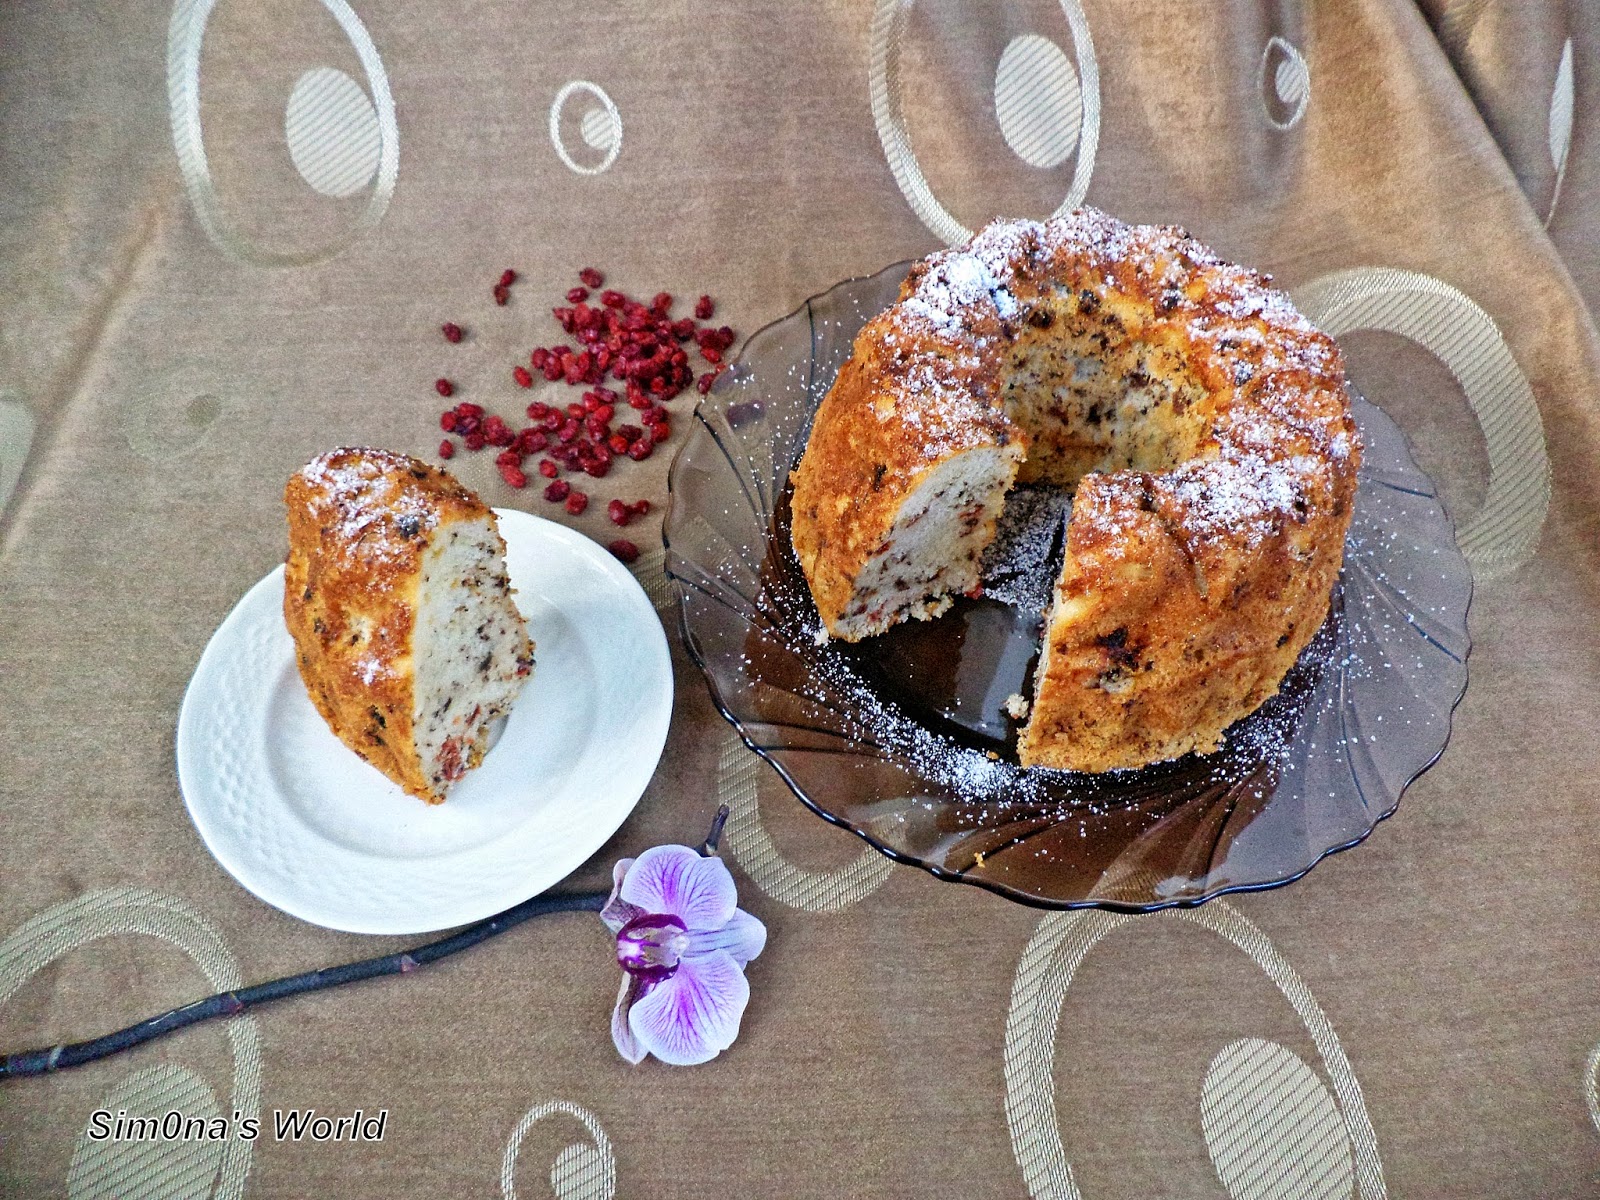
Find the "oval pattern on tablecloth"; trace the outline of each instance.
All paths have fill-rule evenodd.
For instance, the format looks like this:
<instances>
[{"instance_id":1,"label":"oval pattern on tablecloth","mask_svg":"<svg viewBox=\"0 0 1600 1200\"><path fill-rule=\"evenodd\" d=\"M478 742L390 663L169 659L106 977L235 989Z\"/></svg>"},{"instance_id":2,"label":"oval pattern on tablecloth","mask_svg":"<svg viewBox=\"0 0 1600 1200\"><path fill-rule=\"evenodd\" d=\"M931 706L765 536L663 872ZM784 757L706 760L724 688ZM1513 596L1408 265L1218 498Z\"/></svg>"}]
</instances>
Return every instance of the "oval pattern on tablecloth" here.
<instances>
[{"instance_id":1,"label":"oval pattern on tablecloth","mask_svg":"<svg viewBox=\"0 0 1600 1200\"><path fill-rule=\"evenodd\" d=\"M222 213L205 148L201 120L200 60L206 27L217 0L175 0L168 28L167 71L169 118L179 169L195 215L210 240L229 257L255 266L301 266L323 261L337 254L381 220L394 194L399 162L399 132L386 71L371 36L347 0L318 0L341 28L362 65L371 94L369 101L376 119L377 162L368 202L345 236L329 245L303 251L276 251L263 248L234 230ZM296 165L304 158L349 165L365 155L370 131L354 113L351 97L345 92L335 108L307 114L297 123L293 116L294 98L291 94L289 127L298 127Z\"/></svg>"},{"instance_id":2,"label":"oval pattern on tablecloth","mask_svg":"<svg viewBox=\"0 0 1600 1200\"><path fill-rule=\"evenodd\" d=\"M1262 52L1257 80L1257 88L1267 120L1277 130L1286 131L1299 124L1303 118L1310 99L1311 90L1309 66L1299 49L1285 38L1275 35L1269 39Z\"/></svg>"},{"instance_id":3,"label":"oval pattern on tablecloth","mask_svg":"<svg viewBox=\"0 0 1600 1200\"><path fill-rule=\"evenodd\" d=\"M585 175L601 174L616 162L622 145L623 127L620 111L606 91L597 85L586 80L573 80L561 87L551 104L548 121L550 138L560 160L573 172ZM563 131L563 119L567 106L582 97L588 97L589 104L578 119L577 125L580 139L588 149L600 153L598 162L581 162L573 155Z\"/></svg>"},{"instance_id":4,"label":"oval pattern on tablecloth","mask_svg":"<svg viewBox=\"0 0 1600 1200\"><path fill-rule=\"evenodd\" d=\"M664 570L665 550L658 545L655 549L642 553L639 559L628 568L641 586L654 607L662 613L672 607L675 598Z\"/></svg>"},{"instance_id":5,"label":"oval pattern on tablecloth","mask_svg":"<svg viewBox=\"0 0 1600 1200\"><path fill-rule=\"evenodd\" d=\"M1294 301L1311 321L1336 337L1359 329L1389 332L1409 339L1435 355L1457 379L1483 431L1490 467L1489 491L1481 510L1468 522L1458 523L1457 542L1480 582L1513 573L1535 554L1551 497L1550 467L1540 413L1529 382L1491 316L1461 291L1428 275L1395 268L1362 267L1326 275L1291 291Z\"/></svg>"},{"instance_id":6,"label":"oval pattern on tablecloth","mask_svg":"<svg viewBox=\"0 0 1600 1200\"><path fill-rule=\"evenodd\" d=\"M534 1124L551 1116L561 1114L577 1119L589 1133L593 1144L573 1143L560 1152L551 1167L549 1179L551 1190L557 1200L612 1200L616 1190L616 1166L611 1144L597 1118L585 1108L569 1101L555 1100L535 1105L520 1120L508 1140L502 1159L501 1187L505 1200L516 1200L515 1176L518 1157L524 1139Z\"/></svg>"},{"instance_id":7,"label":"oval pattern on tablecloth","mask_svg":"<svg viewBox=\"0 0 1600 1200\"><path fill-rule=\"evenodd\" d=\"M934 195L912 147L903 112L900 61L906 25L914 0L875 0L870 38L869 95L872 113L883 150L899 188L919 218L936 235L953 247L966 243L973 235ZM1024 39L1014 39L1003 55L996 79L997 114L1003 134L1015 153L1037 167L1011 138L1017 135L1030 153L1054 152L1066 139L1065 131L1048 139L1039 127L1053 115L1063 117L1068 111L1059 97L1065 78L1060 65L1072 66L1058 46L1040 35L1024 44L1020 59L1011 49ZM1098 67L1087 19L1078 0L1060 0L1077 60L1075 75L1079 88L1078 127L1072 140L1077 153L1072 184L1056 213L1066 213L1082 204L1092 174L1100 129L1100 99ZM1018 67L1032 67L1033 79L1022 76ZM1037 114L1024 109L1028 104L1042 106ZM1040 42L1053 48L1056 54L1042 52Z\"/></svg>"},{"instance_id":8,"label":"oval pattern on tablecloth","mask_svg":"<svg viewBox=\"0 0 1600 1200\"><path fill-rule=\"evenodd\" d=\"M335 198L349 198L366 188L379 170L382 146L382 133L378 113L358 83L343 71L325 66L303 73L291 91L285 114L285 136L291 159L299 175L318 193Z\"/></svg>"},{"instance_id":9,"label":"oval pattern on tablecloth","mask_svg":"<svg viewBox=\"0 0 1600 1200\"><path fill-rule=\"evenodd\" d=\"M92 1140L87 1128L80 1134L67 1177L67 1200L124 1200L127 1196L158 1197L162 1200L205 1200L212 1195L212 1185L222 1164L227 1141L200 1139ZM201 1077L181 1066L167 1064L134 1073L115 1085L101 1104L114 1118L165 1120L167 1114L175 1111L208 1125L222 1116L213 1092Z\"/></svg>"},{"instance_id":10,"label":"oval pattern on tablecloth","mask_svg":"<svg viewBox=\"0 0 1600 1200\"><path fill-rule=\"evenodd\" d=\"M1435 27L1445 47L1453 54L1463 53L1474 27L1491 0L1448 0L1435 22Z\"/></svg>"},{"instance_id":11,"label":"oval pattern on tablecloth","mask_svg":"<svg viewBox=\"0 0 1600 1200\"><path fill-rule=\"evenodd\" d=\"M1586 1063L1583 1083L1586 1103L1592 1123L1600 1133L1600 1044L1597 1044L1588 1057Z\"/></svg>"},{"instance_id":12,"label":"oval pattern on tablecloth","mask_svg":"<svg viewBox=\"0 0 1600 1200\"><path fill-rule=\"evenodd\" d=\"M161 371L132 391L121 406L120 426L129 448L151 465L171 471L180 462L191 468L181 453L204 443L223 415L232 413L236 383L223 369L200 361L181 361Z\"/></svg>"},{"instance_id":13,"label":"oval pattern on tablecloth","mask_svg":"<svg viewBox=\"0 0 1600 1200\"><path fill-rule=\"evenodd\" d=\"M1545 222L1547 228L1554 216L1567 166L1573 128L1574 108L1573 41L1569 36L1565 41L1553 84L1548 117L1548 144L1555 176Z\"/></svg>"},{"instance_id":14,"label":"oval pattern on tablecloth","mask_svg":"<svg viewBox=\"0 0 1600 1200\"><path fill-rule=\"evenodd\" d=\"M1336 1101L1313 1069L1289 1048L1267 1039L1247 1038L1230 1043L1214 1057L1201 1086L1201 1120L1208 1151L1231 1200L1348 1200L1353 1181L1350 1147Z\"/></svg>"},{"instance_id":15,"label":"oval pattern on tablecloth","mask_svg":"<svg viewBox=\"0 0 1600 1200\"><path fill-rule=\"evenodd\" d=\"M1019 158L1030 166L1046 170L1064 163L1077 146L1082 123L1082 88L1072 61L1054 42L1035 33L1016 37L1005 47L996 70L994 93L996 118L1006 143Z\"/></svg>"},{"instance_id":16,"label":"oval pattern on tablecloth","mask_svg":"<svg viewBox=\"0 0 1600 1200\"><path fill-rule=\"evenodd\" d=\"M1096 910L1047 913L1040 921L1019 961L1006 1028L1004 1060L1007 1117L1015 1157L1034 1200L1079 1200L1080 1196L1063 1143L1054 1098L1056 1033L1066 993L1085 956L1107 935L1133 922L1182 920L1196 924L1233 944L1266 974L1296 1011L1317 1049L1332 1086L1353 1161L1361 1200L1382 1200L1387 1194L1375 1136L1356 1077L1331 1025L1304 982L1259 929L1222 900L1195 909L1169 910L1139 918ZM1274 1124L1251 1129L1235 1126L1228 1135L1229 1155L1257 1153L1249 1147L1254 1138L1282 1138L1285 1132ZM1275 1084L1269 1077L1242 1080L1241 1090L1271 1092Z\"/></svg>"},{"instance_id":17,"label":"oval pattern on tablecloth","mask_svg":"<svg viewBox=\"0 0 1600 1200\"><path fill-rule=\"evenodd\" d=\"M105 937L138 934L157 938L183 951L200 968L213 992L236 990L244 984L237 962L220 935L199 913L178 899L143 888L123 887L92 892L55 906L29 920L0 945L0 1008L41 969L76 949ZM214 1196L215 1200L235 1200L242 1195L251 1166L253 1142L235 1137L224 1143L215 1163L189 1148L152 1143L116 1150L92 1151L85 1135L69 1169L70 1200L91 1196ZM248 1120L259 1117L261 1093L260 1031L256 1018L246 1013L224 1023L234 1067L229 1112ZM145 1069L120 1082L100 1107L149 1110L177 1094L216 1107L211 1088L188 1071ZM208 1188L211 1178L217 1179L214 1193ZM207 1189L194 1191L204 1181Z\"/></svg>"},{"instance_id":18,"label":"oval pattern on tablecloth","mask_svg":"<svg viewBox=\"0 0 1600 1200\"><path fill-rule=\"evenodd\" d=\"M719 754L717 780L718 800L731 809L724 836L728 850L743 872L772 899L794 908L813 913L833 913L849 907L877 890L888 878L894 864L870 846L844 867L829 871L804 870L784 857L760 821L759 780L769 767L734 734L728 735Z\"/></svg>"}]
</instances>

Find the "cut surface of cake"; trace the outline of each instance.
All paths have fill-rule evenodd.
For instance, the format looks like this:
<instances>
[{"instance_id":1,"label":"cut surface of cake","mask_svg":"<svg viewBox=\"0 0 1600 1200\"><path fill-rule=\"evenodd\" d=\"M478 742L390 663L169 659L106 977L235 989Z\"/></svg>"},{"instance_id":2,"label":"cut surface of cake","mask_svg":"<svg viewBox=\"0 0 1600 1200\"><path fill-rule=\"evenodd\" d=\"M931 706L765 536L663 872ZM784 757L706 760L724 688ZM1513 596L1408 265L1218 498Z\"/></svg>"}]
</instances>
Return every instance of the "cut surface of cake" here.
<instances>
[{"instance_id":1,"label":"cut surface of cake","mask_svg":"<svg viewBox=\"0 0 1600 1200\"><path fill-rule=\"evenodd\" d=\"M792 542L828 636L854 642L910 617L929 618L979 587L979 567L1008 491L1018 482L1051 483L1072 495L1064 562L1050 603L1028 719L1017 744L1021 764L1091 771L1133 767L1219 746L1222 731L1271 695L1326 616L1352 513L1360 448L1339 351L1261 274L1223 261L1179 228L1126 225L1093 209L1043 221L993 221L964 249L936 254L912 267L895 305L866 324L818 413L793 481Z\"/></svg>"},{"instance_id":2,"label":"cut surface of cake","mask_svg":"<svg viewBox=\"0 0 1600 1200\"><path fill-rule=\"evenodd\" d=\"M284 491L290 529L283 610L302 678L316 708L343 743L414 797L440 804L450 786L479 764L486 752L492 721L507 715L534 667L534 646L514 602L496 516L479 498L447 473L413 457L382 450L342 447L321 455L291 477Z\"/></svg>"}]
</instances>

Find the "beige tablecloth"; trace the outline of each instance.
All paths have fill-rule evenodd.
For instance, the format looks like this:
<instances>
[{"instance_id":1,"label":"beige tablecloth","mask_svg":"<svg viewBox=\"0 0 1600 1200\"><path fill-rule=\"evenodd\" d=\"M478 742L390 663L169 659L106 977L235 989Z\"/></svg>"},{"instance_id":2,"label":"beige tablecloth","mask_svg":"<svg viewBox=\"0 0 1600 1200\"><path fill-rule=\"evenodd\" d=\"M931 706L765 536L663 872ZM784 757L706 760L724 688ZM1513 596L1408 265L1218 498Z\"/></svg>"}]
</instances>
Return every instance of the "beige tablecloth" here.
<instances>
[{"instance_id":1,"label":"beige tablecloth","mask_svg":"<svg viewBox=\"0 0 1600 1200\"><path fill-rule=\"evenodd\" d=\"M714 294L719 318L746 334L839 280L939 248L996 213L1038 216L1084 201L1129 220L1179 222L1226 255L1267 269L1344 344L1355 386L1401 422L1440 488L1476 572L1469 685L1447 751L1368 841L1284 889L1149 917L1036 911L889 862L811 814L734 738L679 644L651 514L636 572L659 601L674 652L676 708L662 766L633 814L571 886L603 887L615 859L661 842L698 840L719 801L734 807L725 849L747 906L770 930L738 1042L706 1067L625 1066L607 1033L617 979L608 934L587 914L544 919L420 974L302 998L49 1078L0 1083L0 1194L19 1197L622 1196L1546 1197L1600 1192L1600 891L1594 797L1600 789L1600 571L1597 112L1600 36L1580 4L1083 0L804 0L783 4L405 3L26 0L0 7L0 1051L84 1038L209 992L410 944L322 930L264 906L212 861L185 812L173 763L177 709L207 640L241 595L284 556L283 480L321 449L356 442L433 455L441 362L463 361L464 388L515 414L511 358L559 338L545 308L590 263L634 293ZM388 1114L382 1142L100 1143L87 1135L94 1110L259 1116L294 1108ZM665 496L666 453L599 483L582 517L505 486L485 453L450 464L492 503L525 508L609 541L604 499ZM444 319L471 326L470 358L443 359ZM524 277L502 310L488 288L508 265Z\"/></svg>"}]
</instances>

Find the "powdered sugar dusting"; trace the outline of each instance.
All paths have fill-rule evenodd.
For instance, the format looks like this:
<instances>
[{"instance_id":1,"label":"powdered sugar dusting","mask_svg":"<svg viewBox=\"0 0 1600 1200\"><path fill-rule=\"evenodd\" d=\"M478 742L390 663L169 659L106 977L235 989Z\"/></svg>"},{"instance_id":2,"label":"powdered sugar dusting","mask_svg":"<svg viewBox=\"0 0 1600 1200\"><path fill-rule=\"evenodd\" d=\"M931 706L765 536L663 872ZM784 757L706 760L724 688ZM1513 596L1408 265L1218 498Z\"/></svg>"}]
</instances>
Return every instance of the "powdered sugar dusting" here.
<instances>
[{"instance_id":1,"label":"powdered sugar dusting","mask_svg":"<svg viewBox=\"0 0 1600 1200\"><path fill-rule=\"evenodd\" d=\"M1089 775L1044 768L1021 769L1012 759L938 733L883 696L853 668L845 652L829 641L819 644L809 633L819 626L813 622L774 632L785 639L788 651L805 662L805 683L796 690L830 710L830 721L866 754L881 755L904 765L924 787L933 786L965 806L963 820L972 828L993 828L1026 812L1054 821L1095 817L1140 806L1151 797L1170 793L1172 797L1212 789L1252 789L1263 795L1271 793L1276 775L1292 762L1297 739L1306 721L1306 702L1326 670L1351 668L1348 661L1338 666L1340 622L1331 620L1302 655L1280 693L1227 731L1223 750L1132 770L1115 770ZM1180 790L1162 781L1164 771L1184 780ZM1153 821L1166 811L1165 804L1150 814Z\"/></svg>"},{"instance_id":2,"label":"powdered sugar dusting","mask_svg":"<svg viewBox=\"0 0 1600 1200\"><path fill-rule=\"evenodd\" d=\"M1018 312L1017 298L1003 279L1009 280L1009 271L1003 258L993 253L992 246L975 253L972 248L935 255L928 262L928 267L911 292L900 304L900 311L914 323L919 323L935 333L948 337L963 333L970 325L973 309L989 307L1003 320L1014 320Z\"/></svg>"},{"instance_id":3,"label":"powdered sugar dusting","mask_svg":"<svg viewBox=\"0 0 1600 1200\"><path fill-rule=\"evenodd\" d=\"M1253 547L1282 530L1284 522L1308 511L1313 481L1327 473L1323 462L1306 455L1273 461L1253 454L1185 464L1166 477L1165 483L1185 511L1185 531L1200 539L1228 535L1239 545Z\"/></svg>"},{"instance_id":4,"label":"powdered sugar dusting","mask_svg":"<svg viewBox=\"0 0 1600 1200\"><path fill-rule=\"evenodd\" d=\"M318 456L296 474L309 487L309 503L332 546L363 546L368 554L383 554L398 537L398 548L436 527L440 517L433 499L415 486L410 472L423 463L389 451L360 448L339 448Z\"/></svg>"}]
</instances>

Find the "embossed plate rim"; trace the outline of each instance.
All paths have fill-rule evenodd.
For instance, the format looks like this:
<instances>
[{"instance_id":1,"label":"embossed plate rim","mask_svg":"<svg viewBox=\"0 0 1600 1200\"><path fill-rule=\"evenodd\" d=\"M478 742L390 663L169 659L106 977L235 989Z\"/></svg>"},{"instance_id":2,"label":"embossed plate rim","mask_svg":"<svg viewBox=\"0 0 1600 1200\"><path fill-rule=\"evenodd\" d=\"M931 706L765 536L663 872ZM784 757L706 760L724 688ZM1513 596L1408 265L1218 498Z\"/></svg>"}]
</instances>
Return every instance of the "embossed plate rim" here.
<instances>
[{"instance_id":1,"label":"embossed plate rim","mask_svg":"<svg viewBox=\"0 0 1600 1200\"><path fill-rule=\"evenodd\" d=\"M666 742L675 688L665 628L637 579L605 549L572 529L519 510L495 509L508 546L508 564L525 614L538 594L561 596L560 615L577 631L578 651L595 663L594 679L535 678L547 688L595 686L600 725L581 747L561 749L578 761L606 738L606 776L564 780L532 815L490 842L415 861L361 852L313 830L297 815L266 763L273 693L284 670L301 687L281 614L283 568L279 566L251 587L214 632L186 689L176 731L178 777L186 808L209 852L236 881L266 903L311 923L348 932L405 935L445 929L491 916L554 885L594 854L630 814L653 776ZM225 796L212 762L229 673L240 674L233 696L246 707L245 736L258 742L235 752L253 777L243 803ZM437 812L399 790L374 770L354 764L369 782L371 800ZM296 856L322 879L316 887L298 886L273 854ZM270 661L250 661L248 638L264 624ZM495 752L519 751L516 712ZM244 831L227 818L230 805L262 825ZM587 622L569 609L590 602ZM540 664L560 656L536 649ZM333 741L330 752L351 753Z\"/></svg>"}]
</instances>

